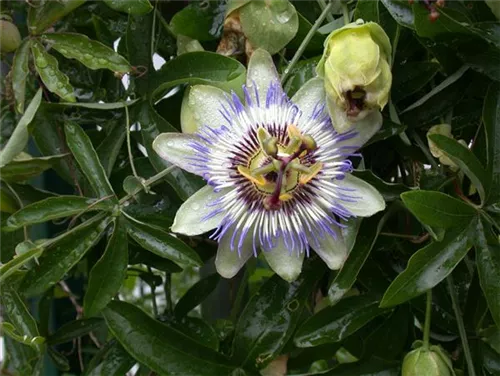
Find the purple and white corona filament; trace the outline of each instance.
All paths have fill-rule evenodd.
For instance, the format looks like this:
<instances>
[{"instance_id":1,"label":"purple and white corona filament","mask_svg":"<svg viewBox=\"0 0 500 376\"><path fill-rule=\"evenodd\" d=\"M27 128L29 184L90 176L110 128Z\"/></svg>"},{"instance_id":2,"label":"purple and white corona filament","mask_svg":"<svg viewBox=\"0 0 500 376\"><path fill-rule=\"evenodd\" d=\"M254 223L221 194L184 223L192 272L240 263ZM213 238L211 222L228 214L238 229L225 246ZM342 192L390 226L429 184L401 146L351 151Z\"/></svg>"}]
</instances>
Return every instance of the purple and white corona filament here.
<instances>
[{"instance_id":1,"label":"purple and white corona filament","mask_svg":"<svg viewBox=\"0 0 500 376\"><path fill-rule=\"evenodd\" d=\"M355 216L367 216L386 207L382 198L372 186L350 175L353 167L349 159L365 140L355 128L341 134L336 132L326 111L321 86L317 81L310 81L290 100L283 91L269 54L259 49L250 60L247 84L243 89L244 103L235 93L230 96L215 88L195 87L190 99L200 124L195 134L163 133L152 144L160 156L186 170L203 177L209 183L185 202L178 211L172 231L189 235L199 234L215 229L211 236L219 245L216 261L217 270L223 276L229 278L235 275L248 258L261 250L272 269L289 282L299 276L304 255L314 250L332 270L340 268L347 257L347 248L342 236L340 221Z\"/></svg>"}]
</instances>

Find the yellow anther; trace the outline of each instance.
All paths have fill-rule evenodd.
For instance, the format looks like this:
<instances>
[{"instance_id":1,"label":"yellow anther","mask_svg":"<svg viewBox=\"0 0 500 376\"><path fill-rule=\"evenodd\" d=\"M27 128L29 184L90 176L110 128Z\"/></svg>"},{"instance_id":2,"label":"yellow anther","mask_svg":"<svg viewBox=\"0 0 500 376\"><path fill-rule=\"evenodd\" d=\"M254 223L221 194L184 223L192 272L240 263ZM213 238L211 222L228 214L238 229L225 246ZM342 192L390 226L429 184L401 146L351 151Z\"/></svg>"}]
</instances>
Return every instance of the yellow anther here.
<instances>
[{"instance_id":1,"label":"yellow anther","mask_svg":"<svg viewBox=\"0 0 500 376\"><path fill-rule=\"evenodd\" d=\"M307 134L302 137L302 142L306 149L310 151L315 150L317 147L317 145L315 141L312 136L311 136Z\"/></svg>"},{"instance_id":2,"label":"yellow anther","mask_svg":"<svg viewBox=\"0 0 500 376\"><path fill-rule=\"evenodd\" d=\"M287 201L293 198L293 195L288 193L282 193L281 195L280 193L279 200L282 201Z\"/></svg>"},{"instance_id":3,"label":"yellow anther","mask_svg":"<svg viewBox=\"0 0 500 376\"><path fill-rule=\"evenodd\" d=\"M304 185L306 184L314 178L321 170L323 166L324 165L320 162L316 162L316 163L309 167L310 172L301 175L299 179L300 184Z\"/></svg>"},{"instance_id":4,"label":"yellow anther","mask_svg":"<svg viewBox=\"0 0 500 376\"><path fill-rule=\"evenodd\" d=\"M302 136L302 135L300 131L296 126L292 124L293 125L288 125L287 130L287 132L290 138L295 138L293 137L301 138Z\"/></svg>"},{"instance_id":5,"label":"yellow anther","mask_svg":"<svg viewBox=\"0 0 500 376\"><path fill-rule=\"evenodd\" d=\"M237 167L238 172L243 176L252 182L260 186L263 186L266 182L265 178L261 175L254 176L248 168L241 165Z\"/></svg>"}]
</instances>

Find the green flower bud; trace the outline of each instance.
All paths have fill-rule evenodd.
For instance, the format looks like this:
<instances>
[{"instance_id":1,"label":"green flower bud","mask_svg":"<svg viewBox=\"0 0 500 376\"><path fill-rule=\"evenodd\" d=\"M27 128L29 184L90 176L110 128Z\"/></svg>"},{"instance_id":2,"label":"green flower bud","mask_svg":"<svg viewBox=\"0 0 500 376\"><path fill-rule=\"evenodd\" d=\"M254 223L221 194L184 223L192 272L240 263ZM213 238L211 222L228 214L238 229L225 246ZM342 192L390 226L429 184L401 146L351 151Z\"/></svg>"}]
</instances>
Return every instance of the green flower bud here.
<instances>
[{"instance_id":1,"label":"green flower bud","mask_svg":"<svg viewBox=\"0 0 500 376\"><path fill-rule=\"evenodd\" d=\"M416 349L408 353L403 360L402 371L402 376L450 376L454 375L451 362L439 346L431 346L429 350L423 347Z\"/></svg>"},{"instance_id":2,"label":"green flower bud","mask_svg":"<svg viewBox=\"0 0 500 376\"><path fill-rule=\"evenodd\" d=\"M437 145L428 137L435 134L442 135L452 139L454 138L451 132L451 125L447 124L440 124L434 126L430 128L426 135L427 137L430 152L434 157L439 159L440 163L444 165L449 166L453 169L458 169L458 167ZM462 140L457 141L467 147L466 141Z\"/></svg>"},{"instance_id":3,"label":"green flower bud","mask_svg":"<svg viewBox=\"0 0 500 376\"><path fill-rule=\"evenodd\" d=\"M2 53L7 53L15 51L21 43L21 36L17 27L12 23L6 20L0 20L0 49Z\"/></svg>"},{"instance_id":4,"label":"green flower bud","mask_svg":"<svg viewBox=\"0 0 500 376\"><path fill-rule=\"evenodd\" d=\"M392 80L390 64L391 54L391 47L389 39L382 28L374 22L365 23L361 20L358 20L332 32L325 41L323 55L316 69L319 76L324 78L328 110L333 121L334 126L339 132L343 132L350 128L351 123L361 120L372 111L379 111L387 104Z\"/></svg>"},{"instance_id":5,"label":"green flower bud","mask_svg":"<svg viewBox=\"0 0 500 376\"><path fill-rule=\"evenodd\" d=\"M500 2L497 0L485 0L486 4L488 5L492 12L499 21L500 19Z\"/></svg>"}]
</instances>

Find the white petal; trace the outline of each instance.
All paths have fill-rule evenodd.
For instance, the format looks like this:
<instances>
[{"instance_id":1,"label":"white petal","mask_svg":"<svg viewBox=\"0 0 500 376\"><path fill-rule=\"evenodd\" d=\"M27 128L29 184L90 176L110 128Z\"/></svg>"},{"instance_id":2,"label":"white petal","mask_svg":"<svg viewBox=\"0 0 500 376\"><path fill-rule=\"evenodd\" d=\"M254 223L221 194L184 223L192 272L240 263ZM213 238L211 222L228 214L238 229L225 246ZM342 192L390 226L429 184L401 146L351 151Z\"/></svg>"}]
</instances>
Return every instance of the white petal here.
<instances>
[{"instance_id":1,"label":"white petal","mask_svg":"<svg viewBox=\"0 0 500 376\"><path fill-rule=\"evenodd\" d=\"M369 113L362 119L352 124L351 128L357 132L357 135L351 139L347 140L346 143L357 146L360 148L374 135L378 132L382 125L383 121L383 117L379 111L374 110Z\"/></svg>"},{"instance_id":2,"label":"white petal","mask_svg":"<svg viewBox=\"0 0 500 376\"><path fill-rule=\"evenodd\" d=\"M190 145L194 142L199 142L203 143L199 137L195 135L176 133L162 133L153 141L153 148L160 157L189 172L199 175L199 168L193 165L196 163L190 158L195 156L195 150Z\"/></svg>"},{"instance_id":3,"label":"white petal","mask_svg":"<svg viewBox=\"0 0 500 376\"><path fill-rule=\"evenodd\" d=\"M234 227L227 231L220 241L215 261L215 265L218 273L225 278L230 278L234 277L250 257L253 253L253 246L252 242L253 240L251 236L247 236L243 243L240 254L238 254L237 246L238 238L235 239L234 250L231 250L231 240Z\"/></svg>"},{"instance_id":4,"label":"white petal","mask_svg":"<svg viewBox=\"0 0 500 376\"><path fill-rule=\"evenodd\" d=\"M291 99L293 103L294 103L298 106L302 113L301 121L306 121L310 118L318 104L321 105L325 103L325 96L324 83L323 79L317 77L311 79L304 84Z\"/></svg>"},{"instance_id":5,"label":"white petal","mask_svg":"<svg viewBox=\"0 0 500 376\"><path fill-rule=\"evenodd\" d=\"M226 189L216 193L211 186L207 185L199 190L186 200L180 207L176 214L171 230L174 232L190 236L202 234L219 226L225 215L224 211L209 218L204 218L216 210L218 206L211 206L213 202L231 190L232 189Z\"/></svg>"},{"instance_id":6,"label":"white petal","mask_svg":"<svg viewBox=\"0 0 500 376\"><path fill-rule=\"evenodd\" d=\"M331 270L338 270L343 266L348 254L348 250L341 232L337 226L331 224L330 228L336 235L335 237L329 233L323 232L323 238L318 237L314 238L311 234L308 234L308 241L315 251Z\"/></svg>"},{"instance_id":7,"label":"white petal","mask_svg":"<svg viewBox=\"0 0 500 376\"><path fill-rule=\"evenodd\" d=\"M265 248L263 253L269 265L273 271L286 281L291 282L295 280L300 275L305 252L297 252L297 250L292 250L291 252L286 247L283 240L283 236L280 236L277 240L277 244L275 248L269 249Z\"/></svg>"},{"instance_id":8,"label":"white petal","mask_svg":"<svg viewBox=\"0 0 500 376\"><path fill-rule=\"evenodd\" d=\"M195 133L200 126L207 125L213 128L218 128L228 122L219 111L226 102L226 94L222 89L207 85L195 85L189 89L189 93L184 97L181 110L181 128L184 133Z\"/></svg>"},{"instance_id":9,"label":"white petal","mask_svg":"<svg viewBox=\"0 0 500 376\"><path fill-rule=\"evenodd\" d=\"M345 194L355 198L356 202L341 201L341 204L353 214L353 215L361 217L368 217L380 211L385 209L385 202L382 196L373 186L362 180L349 174L347 174L343 180L336 180L335 183L339 186L346 189Z\"/></svg>"},{"instance_id":10,"label":"white petal","mask_svg":"<svg viewBox=\"0 0 500 376\"><path fill-rule=\"evenodd\" d=\"M257 87L259 95L259 101L261 106L265 105L268 88L272 82L279 82L279 76L271 56L266 50L258 49L252 53L248 66L247 81L247 86L251 96L254 97L254 83Z\"/></svg>"}]
</instances>

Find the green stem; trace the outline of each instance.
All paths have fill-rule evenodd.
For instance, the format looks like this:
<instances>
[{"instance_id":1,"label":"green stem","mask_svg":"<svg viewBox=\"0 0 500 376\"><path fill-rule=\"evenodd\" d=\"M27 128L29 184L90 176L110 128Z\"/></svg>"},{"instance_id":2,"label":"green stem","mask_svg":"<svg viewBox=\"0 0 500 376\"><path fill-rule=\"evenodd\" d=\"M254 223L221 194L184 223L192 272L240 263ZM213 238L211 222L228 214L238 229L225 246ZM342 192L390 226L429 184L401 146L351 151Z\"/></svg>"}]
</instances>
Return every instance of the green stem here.
<instances>
[{"instance_id":1,"label":"green stem","mask_svg":"<svg viewBox=\"0 0 500 376\"><path fill-rule=\"evenodd\" d=\"M156 295L155 291L156 287L155 287L154 283L150 285L151 291L152 304L153 308L153 313L155 318L158 317L158 308L156 300ZM153 274L153 272L150 266L147 267L149 273L152 274Z\"/></svg>"},{"instance_id":2,"label":"green stem","mask_svg":"<svg viewBox=\"0 0 500 376\"><path fill-rule=\"evenodd\" d=\"M437 169L439 167L438 166L434 158L430 152L428 148L423 142L419 135L417 134L415 130L411 130L410 133L412 137L420 148L433 168Z\"/></svg>"},{"instance_id":3,"label":"green stem","mask_svg":"<svg viewBox=\"0 0 500 376\"><path fill-rule=\"evenodd\" d=\"M9 183L5 182L4 183L14 196L18 204L20 209L21 209L25 206L24 205L20 197L17 193L12 187ZM23 226L24 238L25 242L26 241L30 238L29 237L27 226Z\"/></svg>"},{"instance_id":4,"label":"green stem","mask_svg":"<svg viewBox=\"0 0 500 376\"><path fill-rule=\"evenodd\" d=\"M395 59L396 53L400 35L400 26L401 25L397 24L394 38L392 45L392 54L391 67L393 66Z\"/></svg>"},{"instance_id":5,"label":"green stem","mask_svg":"<svg viewBox=\"0 0 500 376\"><path fill-rule=\"evenodd\" d=\"M457 295L454 287L453 278L451 274L447 278L447 283L450 295L452 301L452 305L455 315L460 336L467 365L468 371L469 376L476 376L473 362L471 353L468 342L465 328L461 311L459 306L458 301Z\"/></svg>"},{"instance_id":6,"label":"green stem","mask_svg":"<svg viewBox=\"0 0 500 376\"><path fill-rule=\"evenodd\" d=\"M330 1L323 10L322 12L311 28L306 36L301 43L295 54L289 64L286 68L281 78L281 81L283 84L290 74L292 69L298 61L302 55L305 49L327 15L330 11L333 5L334 4Z\"/></svg>"},{"instance_id":7,"label":"green stem","mask_svg":"<svg viewBox=\"0 0 500 376\"><path fill-rule=\"evenodd\" d=\"M318 3L322 11L326 8L327 4L326 4L325 0L317 0ZM332 14L330 12L326 15L326 19L330 22L333 22L335 20Z\"/></svg>"},{"instance_id":8,"label":"green stem","mask_svg":"<svg viewBox=\"0 0 500 376\"><path fill-rule=\"evenodd\" d=\"M108 213L106 212L101 212L69 230L54 238L50 239L43 243L38 245L35 249L31 250L26 253L11 260L0 267L0 282L2 281L32 259L39 256L43 251L56 242L82 228L105 218ZM142 189L153 185L162 179L177 167L173 165L144 181L143 180ZM133 198L133 195L129 194L120 199L119 204L122 204Z\"/></svg>"},{"instance_id":9,"label":"green stem","mask_svg":"<svg viewBox=\"0 0 500 376\"><path fill-rule=\"evenodd\" d=\"M426 306L425 319L423 335L423 346L427 351L429 348L430 330L431 326L432 306L432 289L431 289L427 291L426 300Z\"/></svg>"},{"instance_id":10,"label":"green stem","mask_svg":"<svg viewBox=\"0 0 500 376\"><path fill-rule=\"evenodd\" d=\"M126 135L127 145L128 155L132 171L134 176L138 179L139 179L134 163L133 158L131 146L130 131L130 124L128 108L129 107L125 106L126 122Z\"/></svg>"},{"instance_id":11,"label":"green stem","mask_svg":"<svg viewBox=\"0 0 500 376\"><path fill-rule=\"evenodd\" d=\"M344 24L346 25L350 23L350 21L349 10L346 2L342 0L341 0L342 12L344 20Z\"/></svg>"},{"instance_id":12,"label":"green stem","mask_svg":"<svg viewBox=\"0 0 500 376\"><path fill-rule=\"evenodd\" d=\"M156 37L155 39L156 33L156 17L157 7L158 1L155 1L154 4L153 16L152 25L151 39L150 48L150 55L151 57L154 55L155 51L155 43Z\"/></svg>"},{"instance_id":13,"label":"green stem","mask_svg":"<svg viewBox=\"0 0 500 376\"><path fill-rule=\"evenodd\" d=\"M172 288L171 273L166 273L166 276L164 286L165 302L166 300L165 314L171 314L173 311L173 305L171 291Z\"/></svg>"},{"instance_id":14,"label":"green stem","mask_svg":"<svg viewBox=\"0 0 500 376\"><path fill-rule=\"evenodd\" d=\"M481 209L480 213L483 217L483 218L500 232L500 226L489 214L482 210Z\"/></svg>"}]
</instances>

